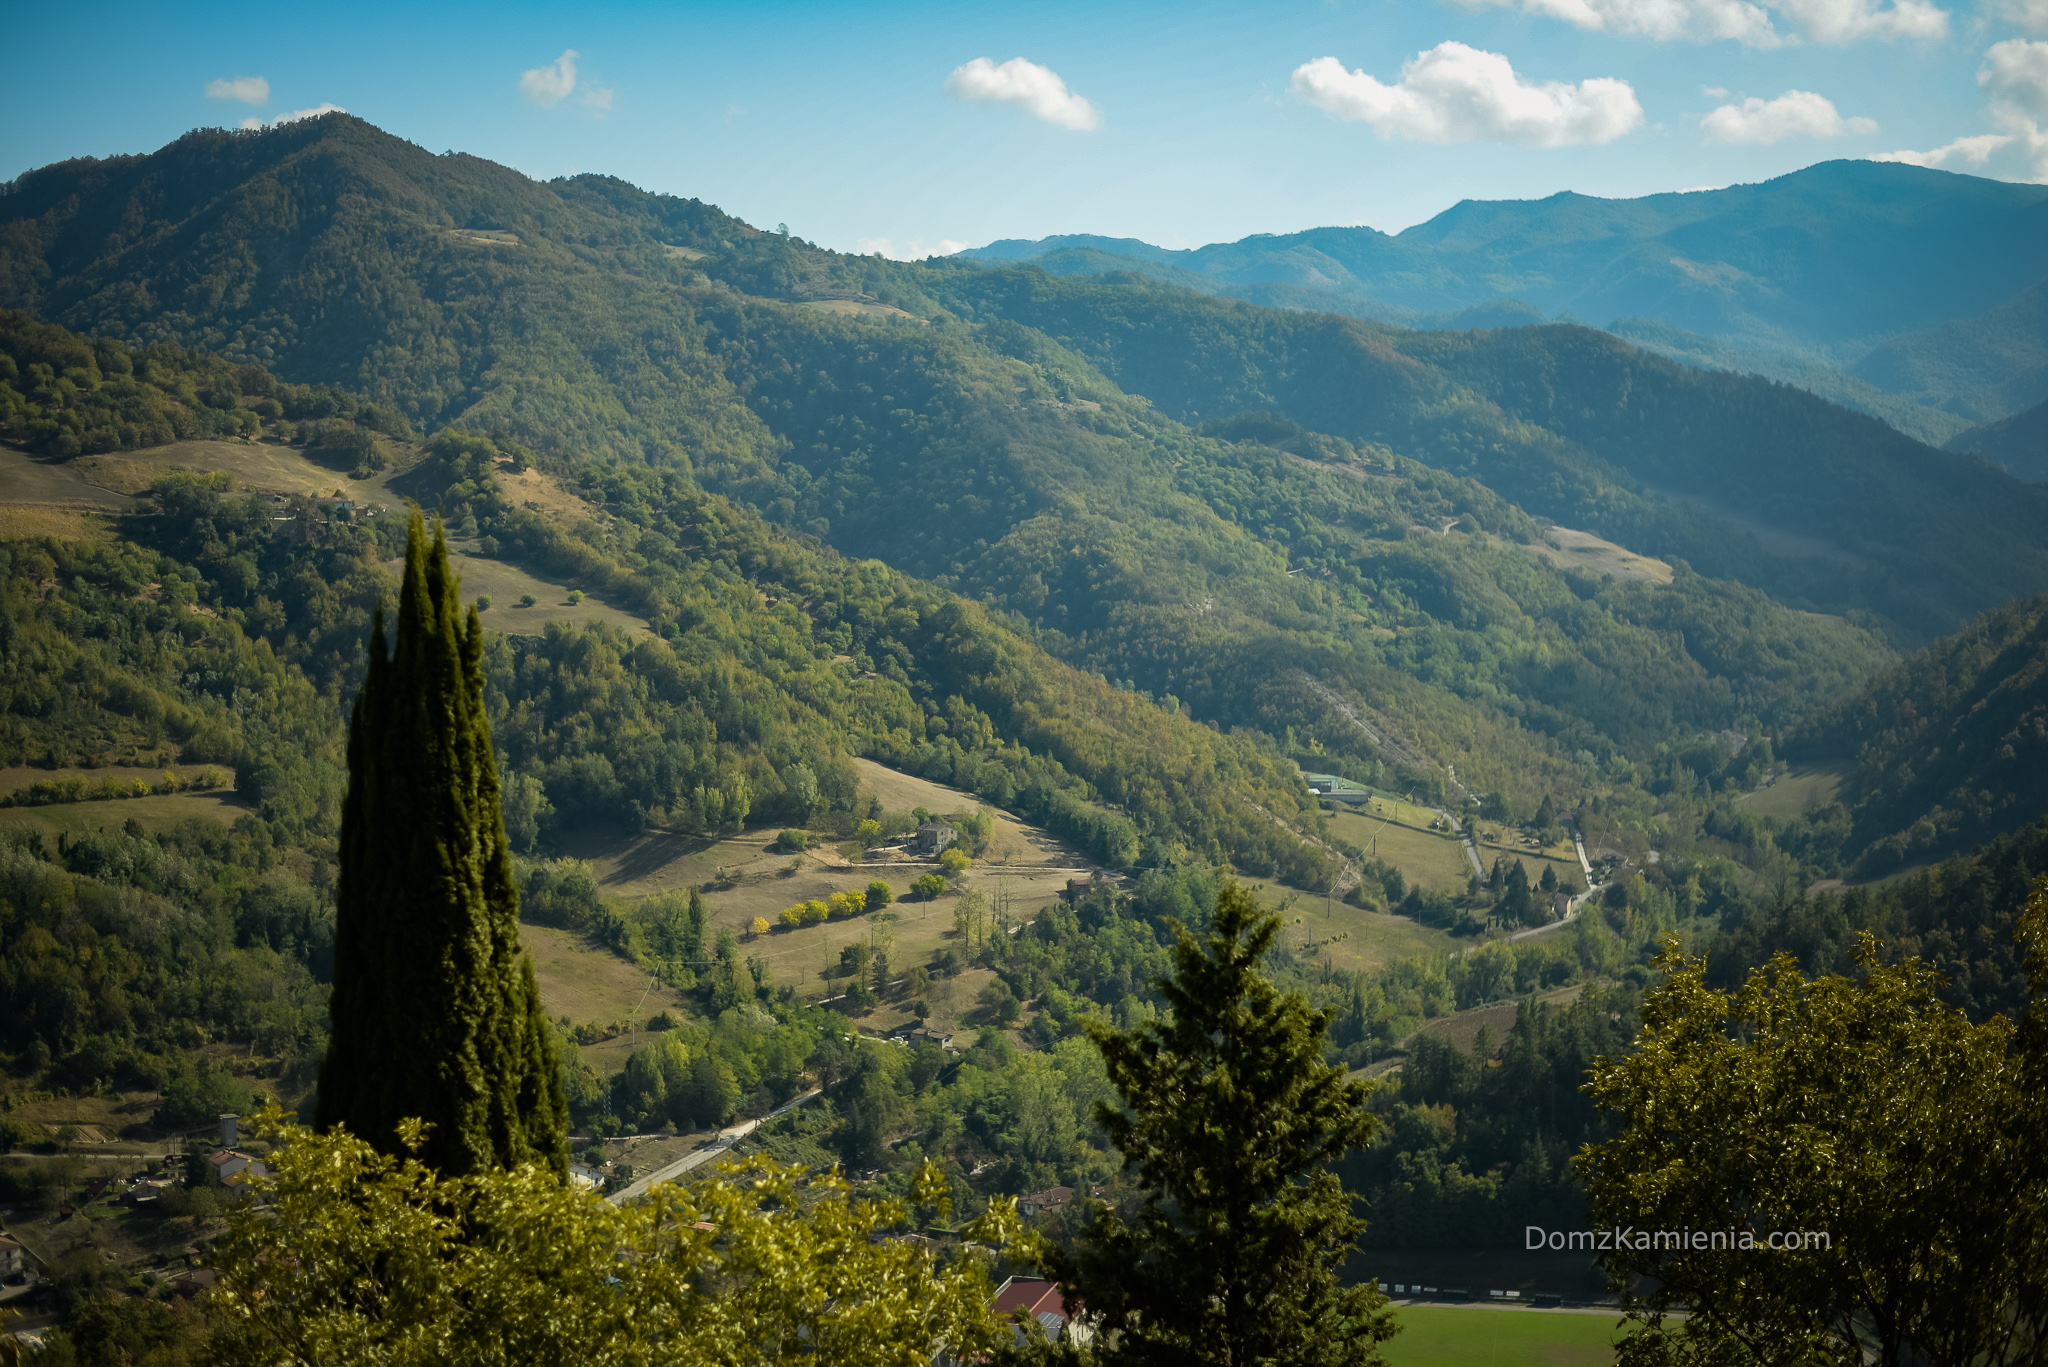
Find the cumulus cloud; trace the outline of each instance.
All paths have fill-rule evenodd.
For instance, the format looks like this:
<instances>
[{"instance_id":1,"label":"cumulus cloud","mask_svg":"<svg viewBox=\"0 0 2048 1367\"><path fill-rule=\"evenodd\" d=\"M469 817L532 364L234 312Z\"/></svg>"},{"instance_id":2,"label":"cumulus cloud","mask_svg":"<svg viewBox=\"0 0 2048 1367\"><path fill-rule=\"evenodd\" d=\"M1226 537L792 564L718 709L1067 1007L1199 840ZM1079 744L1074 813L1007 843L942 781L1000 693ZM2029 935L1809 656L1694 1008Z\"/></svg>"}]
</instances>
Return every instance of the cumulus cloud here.
<instances>
[{"instance_id":1,"label":"cumulus cloud","mask_svg":"<svg viewBox=\"0 0 2048 1367\"><path fill-rule=\"evenodd\" d=\"M1993 45L1987 52L1978 76L1979 83L1996 103L2038 115L2048 115L2048 42L2011 39Z\"/></svg>"},{"instance_id":2,"label":"cumulus cloud","mask_svg":"<svg viewBox=\"0 0 2048 1367\"><path fill-rule=\"evenodd\" d=\"M270 89L266 78L258 76L241 76L233 79L217 79L210 82L205 89L206 99L218 101L231 101L254 105L266 103L270 97Z\"/></svg>"},{"instance_id":3,"label":"cumulus cloud","mask_svg":"<svg viewBox=\"0 0 2048 1367\"><path fill-rule=\"evenodd\" d=\"M346 109L330 102L323 102L317 106L283 113L267 121L260 118L245 118L239 127L246 130L272 128L332 113L346 113Z\"/></svg>"},{"instance_id":4,"label":"cumulus cloud","mask_svg":"<svg viewBox=\"0 0 2048 1367\"><path fill-rule=\"evenodd\" d=\"M1733 144L1770 144L1797 137L1829 138L1876 133L1878 124L1867 117L1844 118L1830 100L1813 92L1793 90L1769 101L1754 97L1717 107L1702 120L1701 126L1709 142Z\"/></svg>"},{"instance_id":5,"label":"cumulus cloud","mask_svg":"<svg viewBox=\"0 0 2048 1367\"><path fill-rule=\"evenodd\" d=\"M575 49L565 49L552 64L525 71L519 79L519 87L523 95L529 102L544 108L552 108L574 91L577 80L576 61L580 54Z\"/></svg>"},{"instance_id":6,"label":"cumulus cloud","mask_svg":"<svg viewBox=\"0 0 2048 1367\"><path fill-rule=\"evenodd\" d=\"M941 238L936 244L928 244L920 237L911 238L900 246L887 237L869 237L856 240L855 251L857 255L879 255L891 260L915 261L934 256L949 256L966 248L967 242Z\"/></svg>"},{"instance_id":7,"label":"cumulus cloud","mask_svg":"<svg viewBox=\"0 0 2048 1367\"><path fill-rule=\"evenodd\" d=\"M2048 132L2038 120L2048 113L2048 43L2011 38L1988 48L1977 81L1990 97L1990 119L1998 132L1962 136L1945 145L1925 151L1901 150L1879 155L1873 159L1982 174L2003 179L2048 183Z\"/></svg>"},{"instance_id":8,"label":"cumulus cloud","mask_svg":"<svg viewBox=\"0 0 2048 1367\"><path fill-rule=\"evenodd\" d=\"M1876 155L1870 159L1984 175L2009 180L2048 183L2048 131L2009 107L1994 109L1993 122L2007 129L2003 132L1963 136L1944 146L1925 151L1903 150Z\"/></svg>"},{"instance_id":9,"label":"cumulus cloud","mask_svg":"<svg viewBox=\"0 0 2048 1367\"><path fill-rule=\"evenodd\" d=\"M1089 101L1071 92L1062 78L1049 69L1018 57L999 65L982 56L960 66L949 75L945 87L947 94L960 100L1010 103L1020 105L1039 119L1075 131L1090 131L1100 126L1100 114Z\"/></svg>"},{"instance_id":10,"label":"cumulus cloud","mask_svg":"<svg viewBox=\"0 0 2048 1367\"><path fill-rule=\"evenodd\" d=\"M1949 13L1927 0L1773 0L1768 5L1747 0L1454 0L1469 7L1518 5L1525 12L1553 18L1590 30L1657 41L1734 41L1757 48L1774 48L1804 38L1833 45L1868 37L1939 38L1947 33ZM2004 0L2011 5L2048 7L2048 0ZM1788 20L1795 31L1788 35L1776 25L1777 16Z\"/></svg>"},{"instance_id":11,"label":"cumulus cloud","mask_svg":"<svg viewBox=\"0 0 2048 1367\"><path fill-rule=\"evenodd\" d=\"M2048 0L2005 0L1994 8L2002 17L2031 33L2048 34Z\"/></svg>"},{"instance_id":12,"label":"cumulus cloud","mask_svg":"<svg viewBox=\"0 0 2048 1367\"><path fill-rule=\"evenodd\" d=\"M1642 125L1644 114L1631 85L1613 78L1593 78L1574 84L1563 82L1534 83L1521 79L1504 56L1448 40L1404 63L1399 81L1389 85L1360 70L1348 70L1334 57L1322 57L1296 68L1291 79L1294 92L1338 118L1371 124L1380 137L1435 143L1499 140L1547 147L1609 143Z\"/></svg>"},{"instance_id":13,"label":"cumulus cloud","mask_svg":"<svg viewBox=\"0 0 2048 1367\"><path fill-rule=\"evenodd\" d=\"M612 89L608 88L592 88L585 91L581 102L586 106L603 113L610 111L613 106L614 93Z\"/></svg>"}]
</instances>

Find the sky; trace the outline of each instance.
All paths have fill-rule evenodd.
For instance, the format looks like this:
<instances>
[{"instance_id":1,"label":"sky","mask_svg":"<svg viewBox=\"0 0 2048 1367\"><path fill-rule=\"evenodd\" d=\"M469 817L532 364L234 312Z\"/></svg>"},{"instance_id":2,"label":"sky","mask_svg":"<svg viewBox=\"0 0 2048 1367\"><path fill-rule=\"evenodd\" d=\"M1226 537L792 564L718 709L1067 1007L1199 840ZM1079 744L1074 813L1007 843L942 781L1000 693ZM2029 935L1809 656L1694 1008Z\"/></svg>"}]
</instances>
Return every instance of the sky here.
<instances>
[{"instance_id":1,"label":"sky","mask_svg":"<svg viewBox=\"0 0 2048 1367\"><path fill-rule=\"evenodd\" d=\"M863 3L458 5L371 0L337 8L163 3L28 8L11 16L0 82L0 181L59 159L152 151L196 126L253 126L338 107L433 151L463 150L540 178L601 171L654 191L693 197L832 249L910 256L1064 232L1127 236L1174 248L1337 224L1399 231L1466 199L1535 199L1564 190L1617 198L1762 180L1829 158L1887 157L2002 179L2048 181L2048 0L1365 0L904 5Z\"/></svg>"}]
</instances>

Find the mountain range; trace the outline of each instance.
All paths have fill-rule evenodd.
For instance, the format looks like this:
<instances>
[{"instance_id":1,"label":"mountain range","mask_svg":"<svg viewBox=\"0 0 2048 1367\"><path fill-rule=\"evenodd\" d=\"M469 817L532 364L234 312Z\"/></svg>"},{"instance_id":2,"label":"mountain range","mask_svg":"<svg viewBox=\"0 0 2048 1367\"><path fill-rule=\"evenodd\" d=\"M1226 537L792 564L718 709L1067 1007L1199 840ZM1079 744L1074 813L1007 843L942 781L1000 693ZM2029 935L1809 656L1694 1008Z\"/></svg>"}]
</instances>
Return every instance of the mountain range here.
<instances>
[{"instance_id":1,"label":"mountain range","mask_svg":"<svg viewBox=\"0 0 2048 1367\"><path fill-rule=\"evenodd\" d=\"M2041 289L2048 274L2048 187L2013 184L1896 164L1835 160L1758 184L1613 201L1566 192L1538 201L1464 202L1395 235L1361 227L1321 228L1176 251L1137 241L1079 235L999 241L961 255L982 261L1030 261L1056 274L1138 273L1180 286L1280 307L1325 309L1418 327L1495 327L1520 321L1583 320L1684 359L1790 379L1795 366L1809 387L1939 443L1971 424L1996 420L2048 397L2048 322Z\"/></svg>"},{"instance_id":2,"label":"mountain range","mask_svg":"<svg viewBox=\"0 0 2048 1367\"><path fill-rule=\"evenodd\" d=\"M1565 300L1532 284L1578 270L1578 305L1667 303L1673 324L1747 339L1799 333L1824 351L2007 306L2011 281L2048 263L2044 189L1839 162L1770 185L1621 206L1566 195L1534 207L1464 206L1412 240L1345 229L1286 240L1347 270L1268 283L1298 291L1369 282L1390 305L1480 308L1458 327L1415 331L1382 317L1249 303L1128 270L1067 274L991 257L912 264L839 254L598 175L541 183L472 156L437 156L339 113L261 132L198 131L151 155L67 162L22 175L0 199L0 302L84 335L195 349L299 383L335 385L408 432L527 452L606 515L542 536L459 460L424 463L413 487L513 555L608 567L666 637L754 658L766 633L897 680L905 695L831 702L818 723L902 757L946 738L981 764L1010 746L1054 760L1153 844L1279 868L1275 830L1299 829L1274 761L1300 755L1370 780L1493 795L1510 809L1628 791L1725 766L1722 734L1792 734L1910 651L2048 584L2047 495L1976 454L1942 450L1792 384L1678 362L1579 324L1518 325ZM1896 298L1826 309L1824 299L1908 239L1959 249ZM831 608L870 597L858 565L888 565L899 607ZM1536 303L1491 288L1475 263L1488 253ZM1693 265L1741 256L1746 274L1670 265L1679 242ZM57 362L31 400L64 408ZM792 663L761 662L753 686L775 690ZM751 584L759 600L712 590L720 575ZM1843 224L1843 250L1827 252L1823 211Z\"/></svg>"}]
</instances>

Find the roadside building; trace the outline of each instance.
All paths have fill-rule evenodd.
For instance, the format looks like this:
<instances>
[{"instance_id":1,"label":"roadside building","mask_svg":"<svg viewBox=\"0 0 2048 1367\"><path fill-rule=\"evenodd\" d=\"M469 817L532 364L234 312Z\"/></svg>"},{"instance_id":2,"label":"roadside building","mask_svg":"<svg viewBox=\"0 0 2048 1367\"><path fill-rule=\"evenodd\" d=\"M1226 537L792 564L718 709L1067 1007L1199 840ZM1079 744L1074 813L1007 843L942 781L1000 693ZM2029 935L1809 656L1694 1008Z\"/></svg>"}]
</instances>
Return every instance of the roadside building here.
<instances>
[{"instance_id":1,"label":"roadside building","mask_svg":"<svg viewBox=\"0 0 2048 1367\"><path fill-rule=\"evenodd\" d=\"M1077 1316L1078 1306L1070 1309L1053 1281L1013 1277L1005 1281L989 1305L998 1318L1011 1322L1018 1342L1027 1342L1027 1332L1020 1320L1035 1321L1050 1339L1057 1341L1065 1339L1084 1346L1093 1338L1092 1330Z\"/></svg>"},{"instance_id":2,"label":"roadside building","mask_svg":"<svg viewBox=\"0 0 2048 1367\"><path fill-rule=\"evenodd\" d=\"M1018 1198L1019 1212L1028 1217L1047 1212L1060 1210L1071 1206L1075 1198L1075 1189L1064 1186L1054 1186Z\"/></svg>"}]
</instances>

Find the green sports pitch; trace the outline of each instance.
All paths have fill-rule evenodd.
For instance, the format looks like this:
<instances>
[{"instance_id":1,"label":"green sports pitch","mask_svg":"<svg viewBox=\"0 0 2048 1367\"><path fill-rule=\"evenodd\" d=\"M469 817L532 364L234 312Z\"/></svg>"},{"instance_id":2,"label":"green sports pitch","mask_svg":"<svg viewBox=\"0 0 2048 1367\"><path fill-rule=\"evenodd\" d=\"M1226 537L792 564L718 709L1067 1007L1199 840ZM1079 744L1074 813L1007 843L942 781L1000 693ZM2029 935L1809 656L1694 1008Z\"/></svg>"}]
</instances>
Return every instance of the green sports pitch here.
<instances>
[{"instance_id":1,"label":"green sports pitch","mask_svg":"<svg viewBox=\"0 0 2048 1367\"><path fill-rule=\"evenodd\" d=\"M1614 1346L1623 1335L1618 1314L1593 1314L1484 1307L1410 1306L1395 1310L1402 1331L1382 1347L1389 1367L1564 1367L1576 1364L1603 1367L1614 1362Z\"/></svg>"}]
</instances>

